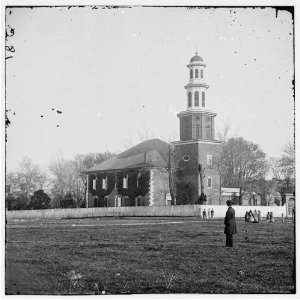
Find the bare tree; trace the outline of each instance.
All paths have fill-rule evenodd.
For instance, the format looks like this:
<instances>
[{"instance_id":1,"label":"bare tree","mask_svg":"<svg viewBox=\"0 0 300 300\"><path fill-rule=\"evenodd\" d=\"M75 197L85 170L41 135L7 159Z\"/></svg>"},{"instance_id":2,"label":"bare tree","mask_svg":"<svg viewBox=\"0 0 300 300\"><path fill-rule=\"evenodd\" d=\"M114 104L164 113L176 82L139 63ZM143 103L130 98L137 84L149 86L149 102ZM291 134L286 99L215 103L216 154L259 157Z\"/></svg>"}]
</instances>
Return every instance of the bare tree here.
<instances>
[{"instance_id":1,"label":"bare tree","mask_svg":"<svg viewBox=\"0 0 300 300\"><path fill-rule=\"evenodd\" d=\"M217 131L217 136L220 141L225 142L228 140L231 126L229 123L225 123L222 129Z\"/></svg>"},{"instance_id":2,"label":"bare tree","mask_svg":"<svg viewBox=\"0 0 300 300\"><path fill-rule=\"evenodd\" d=\"M154 136L153 132L148 128L142 128L144 129L140 129L137 134L138 138L138 139L140 142L153 138Z\"/></svg>"},{"instance_id":3,"label":"bare tree","mask_svg":"<svg viewBox=\"0 0 300 300\"><path fill-rule=\"evenodd\" d=\"M284 178L283 173L281 167L281 163L280 158L272 157L268 159L268 162L269 168L271 172L273 178L277 180L283 180Z\"/></svg>"},{"instance_id":4,"label":"bare tree","mask_svg":"<svg viewBox=\"0 0 300 300\"><path fill-rule=\"evenodd\" d=\"M50 163L49 169L52 174L52 193L57 202L57 206L60 206L61 201L67 194L72 196L74 200L77 207L80 207L85 198L86 191L87 187L86 176L84 173L84 171L114 156L115 155L109 152L103 153L91 153L83 155L82 154L76 155L73 160L66 160L60 155L57 156L55 160Z\"/></svg>"},{"instance_id":5,"label":"bare tree","mask_svg":"<svg viewBox=\"0 0 300 300\"><path fill-rule=\"evenodd\" d=\"M258 145L251 142L247 141L240 137L238 138L231 138L227 140L224 144L217 160L216 164L222 179L222 184L227 187L238 187L242 190L245 188L247 183L251 181L260 179L265 177L268 167L265 154Z\"/></svg>"},{"instance_id":6,"label":"bare tree","mask_svg":"<svg viewBox=\"0 0 300 300\"><path fill-rule=\"evenodd\" d=\"M273 177L277 183L277 188L284 198L285 192L293 192L295 188L295 148L292 143L288 143L285 147L282 154L280 158L269 158L269 164Z\"/></svg>"},{"instance_id":7,"label":"bare tree","mask_svg":"<svg viewBox=\"0 0 300 300\"><path fill-rule=\"evenodd\" d=\"M170 144L169 149L168 171L169 179L169 185L170 193L172 201L172 204L176 205L177 190L176 189L176 175L175 156L175 152L174 145Z\"/></svg>"},{"instance_id":8,"label":"bare tree","mask_svg":"<svg viewBox=\"0 0 300 300\"><path fill-rule=\"evenodd\" d=\"M30 158L24 157L20 164L18 171L14 172L7 173L6 179L7 183L19 190L24 192L27 198L28 198L30 194L39 189L44 189L46 183L48 178L45 172L42 172L38 165L34 164Z\"/></svg>"}]
</instances>

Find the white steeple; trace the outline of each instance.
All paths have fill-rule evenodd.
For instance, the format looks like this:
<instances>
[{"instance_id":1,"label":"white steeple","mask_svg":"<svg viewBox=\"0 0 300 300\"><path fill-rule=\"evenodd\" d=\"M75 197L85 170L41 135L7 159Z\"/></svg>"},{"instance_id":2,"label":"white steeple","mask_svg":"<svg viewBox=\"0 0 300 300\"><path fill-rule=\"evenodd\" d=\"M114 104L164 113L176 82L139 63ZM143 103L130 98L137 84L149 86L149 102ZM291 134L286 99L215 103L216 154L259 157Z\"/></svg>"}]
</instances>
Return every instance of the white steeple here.
<instances>
[{"instance_id":1,"label":"white steeple","mask_svg":"<svg viewBox=\"0 0 300 300\"><path fill-rule=\"evenodd\" d=\"M204 64L203 60L196 51L195 55L190 60L189 64L187 66L189 70L189 81L185 88L187 92L187 110L204 110L206 106L206 91L209 86L204 82L205 72L206 65Z\"/></svg>"}]
</instances>

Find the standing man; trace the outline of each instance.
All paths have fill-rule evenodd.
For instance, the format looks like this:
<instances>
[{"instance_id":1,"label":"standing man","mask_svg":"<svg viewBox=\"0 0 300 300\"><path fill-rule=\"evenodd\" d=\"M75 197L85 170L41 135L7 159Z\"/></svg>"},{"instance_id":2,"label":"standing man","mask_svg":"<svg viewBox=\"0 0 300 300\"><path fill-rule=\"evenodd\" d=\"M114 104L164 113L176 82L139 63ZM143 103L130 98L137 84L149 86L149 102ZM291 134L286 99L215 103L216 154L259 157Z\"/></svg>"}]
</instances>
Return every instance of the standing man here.
<instances>
[{"instance_id":1,"label":"standing man","mask_svg":"<svg viewBox=\"0 0 300 300\"><path fill-rule=\"evenodd\" d=\"M236 229L235 210L232 208L232 204L233 204L232 200L227 200L226 203L228 207L224 221L225 227L224 232L226 235L226 247L233 247L233 234L236 234L237 230Z\"/></svg>"},{"instance_id":2,"label":"standing man","mask_svg":"<svg viewBox=\"0 0 300 300\"><path fill-rule=\"evenodd\" d=\"M261 223L261 212L262 211L258 210L258 223Z\"/></svg>"}]
</instances>

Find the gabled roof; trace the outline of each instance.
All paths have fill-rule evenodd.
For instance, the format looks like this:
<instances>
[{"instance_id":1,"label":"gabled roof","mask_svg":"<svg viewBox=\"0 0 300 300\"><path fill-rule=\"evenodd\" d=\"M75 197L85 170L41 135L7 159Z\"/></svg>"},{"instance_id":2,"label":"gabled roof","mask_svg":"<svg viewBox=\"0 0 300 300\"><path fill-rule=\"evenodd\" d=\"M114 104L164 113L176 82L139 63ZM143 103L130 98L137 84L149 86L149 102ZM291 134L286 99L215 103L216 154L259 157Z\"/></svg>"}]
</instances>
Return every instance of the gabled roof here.
<instances>
[{"instance_id":1,"label":"gabled roof","mask_svg":"<svg viewBox=\"0 0 300 300\"><path fill-rule=\"evenodd\" d=\"M170 145L162 140L156 139L150 139L139 144L123 152L118 155L95 166L85 171L88 173L91 172L116 170L132 168L153 167L167 167L168 165L169 149Z\"/></svg>"}]
</instances>

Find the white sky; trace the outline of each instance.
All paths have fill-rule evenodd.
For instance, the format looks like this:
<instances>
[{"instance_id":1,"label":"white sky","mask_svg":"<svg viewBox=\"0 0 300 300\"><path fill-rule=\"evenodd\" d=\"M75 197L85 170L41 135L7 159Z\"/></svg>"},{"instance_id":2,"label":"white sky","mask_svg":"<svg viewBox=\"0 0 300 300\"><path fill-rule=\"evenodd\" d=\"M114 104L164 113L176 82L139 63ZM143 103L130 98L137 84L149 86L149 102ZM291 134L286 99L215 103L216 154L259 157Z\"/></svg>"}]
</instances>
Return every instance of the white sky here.
<instances>
[{"instance_id":1,"label":"white sky","mask_svg":"<svg viewBox=\"0 0 300 300\"><path fill-rule=\"evenodd\" d=\"M186 108L186 94L184 87L188 80L187 63L197 50L207 65L206 80L210 87L207 93L206 106L217 112L216 125L220 130L226 122L231 125L231 134L241 136L260 145L268 156L279 156L285 144L293 139L293 106L292 89L293 67L293 38L292 15L280 10L276 19L274 9L230 8L207 9L159 8L92 9L87 8L15 8L7 11L7 23L16 29L15 36L9 40L16 49L15 57L7 61L6 92L7 107L11 109L10 115L12 124L8 129L7 158L8 171L15 169L25 154L37 163L45 166L61 151L66 158L71 158L77 153L100 152L107 150L119 152L138 142L145 133L150 137L175 140L179 139L179 122L176 114ZM64 114L58 115L51 110L52 106L62 110Z\"/></svg>"}]
</instances>

